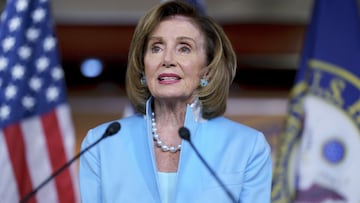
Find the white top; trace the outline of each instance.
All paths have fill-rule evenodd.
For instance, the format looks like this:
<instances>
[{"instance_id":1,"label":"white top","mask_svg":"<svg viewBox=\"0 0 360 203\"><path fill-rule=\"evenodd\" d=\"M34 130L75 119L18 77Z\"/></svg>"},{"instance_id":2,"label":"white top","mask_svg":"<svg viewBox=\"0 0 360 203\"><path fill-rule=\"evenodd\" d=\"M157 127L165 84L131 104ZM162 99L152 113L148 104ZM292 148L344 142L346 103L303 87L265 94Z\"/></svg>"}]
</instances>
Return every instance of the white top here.
<instances>
[{"instance_id":1,"label":"white top","mask_svg":"<svg viewBox=\"0 0 360 203\"><path fill-rule=\"evenodd\" d=\"M159 191L160 192L161 200L162 203L170 203L174 201L175 186L176 186L177 173L173 172L174 173L162 172L158 172Z\"/></svg>"}]
</instances>

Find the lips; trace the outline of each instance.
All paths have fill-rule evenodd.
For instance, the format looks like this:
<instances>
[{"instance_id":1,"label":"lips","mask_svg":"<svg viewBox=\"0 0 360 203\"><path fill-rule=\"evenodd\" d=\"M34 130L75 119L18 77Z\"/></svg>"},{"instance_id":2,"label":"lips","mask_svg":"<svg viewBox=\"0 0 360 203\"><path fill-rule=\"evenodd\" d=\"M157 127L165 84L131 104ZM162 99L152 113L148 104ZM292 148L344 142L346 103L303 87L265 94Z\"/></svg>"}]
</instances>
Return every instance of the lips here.
<instances>
[{"instance_id":1,"label":"lips","mask_svg":"<svg viewBox=\"0 0 360 203\"><path fill-rule=\"evenodd\" d=\"M168 73L162 73L164 74L160 74L158 78L159 81L164 81L162 82L169 81L176 81L181 79L181 77L176 74Z\"/></svg>"},{"instance_id":2,"label":"lips","mask_svg":"<svg viewBox=\"0 0 360 203\"><path fill-rule=\"evenodd\" d=\"M178 77L159 77L160 82L161 81L168 80L177 80L180 78Z\"/></svg>"}]
</instances>

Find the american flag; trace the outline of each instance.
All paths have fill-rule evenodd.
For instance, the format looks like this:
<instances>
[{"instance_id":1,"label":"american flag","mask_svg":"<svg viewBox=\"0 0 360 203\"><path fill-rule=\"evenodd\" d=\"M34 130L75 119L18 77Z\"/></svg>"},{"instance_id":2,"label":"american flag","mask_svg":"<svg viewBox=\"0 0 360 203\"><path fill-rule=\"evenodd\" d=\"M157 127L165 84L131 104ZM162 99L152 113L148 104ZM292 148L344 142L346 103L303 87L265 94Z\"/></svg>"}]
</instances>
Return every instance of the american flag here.
<instances>
[{"instance_id":1,"label":"american flag","mask_svg":"<svg viewBox=\"0 0 360 203\"><path fill-rule=\"evenodd\" d=\"M59 56L50 7L48 0L8 0L2 13L0 23L0 172L0 196L1 202L18 202L70 159L75 149L75 142L70 110L67 104L63 71L59 61ZM29 202L64 202L69 203L78 201L78 192L75 173L75 166L71 166L47 184L32 197Z\"/></svg>"}]
</instances>

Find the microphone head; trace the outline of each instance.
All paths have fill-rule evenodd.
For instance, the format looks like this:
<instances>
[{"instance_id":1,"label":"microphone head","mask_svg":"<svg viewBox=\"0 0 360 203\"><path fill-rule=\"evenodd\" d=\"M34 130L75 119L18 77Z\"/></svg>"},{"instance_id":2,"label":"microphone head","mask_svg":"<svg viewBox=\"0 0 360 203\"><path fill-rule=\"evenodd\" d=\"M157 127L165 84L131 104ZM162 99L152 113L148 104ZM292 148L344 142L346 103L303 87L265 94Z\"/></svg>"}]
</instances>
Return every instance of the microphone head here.
<instances>
[{"instance_id":1,"label":"microphone head","mask_svg":"<svg viewBox=\"0 0 360 203\"><path fill-rule=\"evenodd\" d=\"M190 131L185 127L180 127L178 132L180 137L185 140L190 141Z\"/></svg>"},{"instance_id":2,"label":"microphone head","mask_svg":"<svg viewBox=\"0 0 360 203\"><path fill-rule=\"evenodd\" d=\"M110 136L115 134L120 130L121 126L119 122L114 122L110 124L107 128L105 132L104 136Z\"/></svg>"}]
</instances>

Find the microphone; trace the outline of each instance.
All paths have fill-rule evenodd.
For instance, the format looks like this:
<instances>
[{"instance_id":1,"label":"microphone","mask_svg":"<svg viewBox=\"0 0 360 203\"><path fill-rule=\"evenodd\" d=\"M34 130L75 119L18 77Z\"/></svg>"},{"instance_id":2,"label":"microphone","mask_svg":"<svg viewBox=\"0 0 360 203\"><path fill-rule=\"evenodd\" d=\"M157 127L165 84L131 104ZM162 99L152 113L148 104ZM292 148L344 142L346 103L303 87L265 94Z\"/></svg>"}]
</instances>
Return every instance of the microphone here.
<instances>
[{"instance_id":1,"label":"microphone","mask_svg":"<svg viewBox=\"0 0 360 203\"><path fill-rule=\"evenodd\" d=\"M91 148L97 144L105 138L106 138L115 134L120 130L121 126L119 122L112 122L106 129L103 135L96 141L84 149L70 160L60 168L52 174L46 179L37 187L26 195L21 199L20 203L25 203L29 201L37 192L51 180L55 178L58 175L65 169L68 167L83 154L89 150Z\"/></svg>"},{"instance_id":2,"label":"microphone","mask_svg":"<svg viewBox=\"0 0 360 203\"><path fill-rule=\"evenodd\" d=\"M181 127L178 132L180 137L185 140L189 143L191 147L195 152L198 157L205 166L207 169L216 180L221 186L233 203L236 203L236 199L223 182L217 175L215 172L209 165L204 158L200 153L192 142L190 138L190 131L185 127Z\"/></svg>"}]
</instances>

